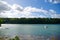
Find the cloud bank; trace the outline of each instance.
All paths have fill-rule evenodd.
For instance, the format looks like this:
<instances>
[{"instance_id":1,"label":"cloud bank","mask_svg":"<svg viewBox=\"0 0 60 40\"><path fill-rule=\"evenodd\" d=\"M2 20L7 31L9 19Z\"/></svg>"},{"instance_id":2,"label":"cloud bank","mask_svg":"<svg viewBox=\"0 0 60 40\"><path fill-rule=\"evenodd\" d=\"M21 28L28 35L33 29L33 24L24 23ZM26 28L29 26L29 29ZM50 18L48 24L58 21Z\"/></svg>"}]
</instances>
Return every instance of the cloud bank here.
<instances>
[{"instance_id":1,"label":"cloud bank","mask_svg":"<svg viewBox=\"0 0 60 40\"><path fill-rule=\"evenodd\" d=\"M43 18L48 18L46 17L51 18L60 18L60 14L57 14L56 11L52 10L53 9L47 10L45 10L41 8L39 8L41 9L30 6L24 7L20 6L22 5L15 4L11 5L4 1L0 1L0 18L23 18L21 17L30 18L35 18L33 17L38 18L38 17ZM37 15L32 14L35 13Z\"/></svg>"}]
</instances>

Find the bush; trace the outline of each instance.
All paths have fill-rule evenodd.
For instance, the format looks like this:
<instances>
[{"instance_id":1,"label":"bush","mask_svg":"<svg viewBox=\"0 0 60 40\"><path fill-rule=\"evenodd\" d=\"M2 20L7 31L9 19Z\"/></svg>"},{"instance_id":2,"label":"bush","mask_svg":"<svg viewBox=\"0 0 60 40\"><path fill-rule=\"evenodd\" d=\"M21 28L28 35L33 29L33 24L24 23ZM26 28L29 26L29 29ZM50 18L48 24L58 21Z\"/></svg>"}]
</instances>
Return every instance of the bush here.
<instances>
[{"instance_id":1,"label":"bush","mask_svg":"<svg viewBox=\"0 0 60 40\"><path fill-rule=\"evenodd\" d=\"M18 36L14 36L16 37L8 40L20 40Z\"/></svg>"}]
</instances>

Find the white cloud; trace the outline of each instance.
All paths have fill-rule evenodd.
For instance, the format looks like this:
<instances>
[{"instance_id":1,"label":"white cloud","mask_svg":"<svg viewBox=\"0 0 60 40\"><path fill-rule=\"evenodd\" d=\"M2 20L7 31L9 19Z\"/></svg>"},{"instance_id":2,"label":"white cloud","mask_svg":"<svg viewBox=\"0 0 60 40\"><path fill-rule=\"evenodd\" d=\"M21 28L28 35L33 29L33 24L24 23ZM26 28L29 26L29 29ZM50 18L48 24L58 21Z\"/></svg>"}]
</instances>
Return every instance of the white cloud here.
<instances>
[{"instance_id":1,"label":"white cloud","mask_svg":"<svg viewBox=\"0 0 60 40\"><path fill-rule=\"evenodd\" d=\"M12 9L22 11L23 9L23 7L17 4L14 4L12 7Z\"/></svg>"},{"instance_id":2,"label":"white cloud","mask_svg":"<svg viewBox=\"0 0 60 40\"><path fill-rule=\"evenodd\" d=\"M59 16L55 13L57 12L55 11L51 9L50 8L49 13L50 17L53 18L57 18Z\"/></svg>"},{"instance_id":3,"label":"white cloud","mask_svg":"<svg viewBox=\"0 0 60 40\"><path fill-rule=\"evenodd\" d=\"M40 12L47 13L47 11L45 10L32 7L27 7L23 10L29 12Z\"/></svg>"},{"instance_id":4,"label":"white cloud","mask_svg":"<svg viewBox=\"0 0 60 40\"><path fill-rule=\"evenodd\" d=\"M36 7L28 6L28 7L23 7L21 5L18 5L18 4L13 4L13 5L11 5L4 1L0 1L0 19L2 17L2 18L21 18L21 17L26 17L26 18L29 18L29 17L34 18L35 17L37 18L37 17L46 18L46 17L51 17L51 18L59 18L60 17L60 14L59 15L58 14L56 14L56 12L54 10L51 9L47 11L47 10L45 10L41 8L39 9L39 8L35 8ZM36 13L36 15L33 15L33 13ZM38 16L37 14L39 14ZM41 14L43 14L42 16ZM37 15L37 16L36 15Z\"/></svg>"},{"instance_id":5,"label":"white cloud","mask_svg":"<svg viewBox=\"0 0 60 40\"><path fill-rule=\"evenodd\" d=\"M45 0L45 2L49 2L55 4L60 3L60 0Z\"/></svg>"},{"instance_id":6,"label":"white cloud","mask_svg":"<svg viewBox=\"0 0 60 40\"><path fill-rule=\"evenodd\" d=\"M5 11L9 11L10 9L10 5L8 5L8 3L4 1L0 1L0 13Z\"/></svg>"}]
</instances>

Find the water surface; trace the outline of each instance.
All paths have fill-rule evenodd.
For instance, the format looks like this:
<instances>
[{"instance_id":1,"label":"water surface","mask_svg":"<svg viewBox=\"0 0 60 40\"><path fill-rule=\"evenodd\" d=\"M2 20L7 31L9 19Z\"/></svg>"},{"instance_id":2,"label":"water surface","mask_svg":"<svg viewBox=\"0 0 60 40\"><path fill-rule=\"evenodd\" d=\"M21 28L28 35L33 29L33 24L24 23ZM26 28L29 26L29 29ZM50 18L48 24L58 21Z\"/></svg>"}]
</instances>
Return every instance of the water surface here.
<instances>
[{"instance_id":1,"label":"water surface","mask_svg":"<svg viewBox=\"0 0 60 40\"><path fill-rule=\"evenodd\" d=\"M0 36L9 36L22 35L41 35L52 36L50 35L59 36L60 34L60 24L2 24L1 27L3 28L0 28ZM47 27L45 30L44 26L48 26Z\"/></svg>"}]
</instances>

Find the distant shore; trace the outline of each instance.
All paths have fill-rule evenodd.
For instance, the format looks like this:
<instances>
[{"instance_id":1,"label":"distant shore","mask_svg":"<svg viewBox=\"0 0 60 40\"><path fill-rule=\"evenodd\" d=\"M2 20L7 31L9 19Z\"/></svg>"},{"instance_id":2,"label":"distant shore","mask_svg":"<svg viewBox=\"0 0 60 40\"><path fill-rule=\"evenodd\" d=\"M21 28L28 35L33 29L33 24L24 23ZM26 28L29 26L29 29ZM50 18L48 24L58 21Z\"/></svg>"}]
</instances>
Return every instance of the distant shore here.
<instances>
[{"instance_id":1,"label":"distant shore","mask_svg":"<svg viewBox=\"0 0 60 40\"><path fill-rule=\"evenodd\" d=\"M60 18L0 18L0 24L60 24Z\"/></svg>"}]
</instances>

